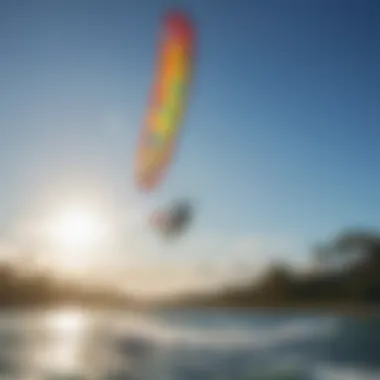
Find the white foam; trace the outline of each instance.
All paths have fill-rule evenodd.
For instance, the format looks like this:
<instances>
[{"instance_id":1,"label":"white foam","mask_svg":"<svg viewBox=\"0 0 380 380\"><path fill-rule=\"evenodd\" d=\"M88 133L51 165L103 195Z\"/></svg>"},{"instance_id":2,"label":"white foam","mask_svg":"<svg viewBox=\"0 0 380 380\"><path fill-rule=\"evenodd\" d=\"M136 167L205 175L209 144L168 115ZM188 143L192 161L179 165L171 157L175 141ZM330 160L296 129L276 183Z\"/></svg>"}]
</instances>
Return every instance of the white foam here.
<instances>
[{"instance_id":1,"label":"white foam","mask_svg":"<svg viewBox=\"0 0 380 380\"><path fill-rule=\"evenodd\" d=\"M313 380L380 380L380 368L377 370L371 370L361 369L353 367L347 366L341 366L329 364L325 364L321 363L315 367L313 375Z\"/></svg>"}]
</instances>

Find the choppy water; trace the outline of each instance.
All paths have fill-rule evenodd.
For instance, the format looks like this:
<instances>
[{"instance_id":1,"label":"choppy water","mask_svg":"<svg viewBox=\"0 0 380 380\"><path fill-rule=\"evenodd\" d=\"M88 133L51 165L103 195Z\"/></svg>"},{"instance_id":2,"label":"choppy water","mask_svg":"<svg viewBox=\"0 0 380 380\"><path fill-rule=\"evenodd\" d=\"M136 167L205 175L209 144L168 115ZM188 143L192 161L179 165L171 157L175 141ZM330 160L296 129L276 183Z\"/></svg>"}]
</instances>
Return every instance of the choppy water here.
<instances>
[{"instance_id":1,"label":"choppy water","mask_svg":"<svg viewBox=\"0 0 380 380\"><path fill-rule=\"evenodd\" d=\"M146 314L117 313L97 314L75 310L59 310L45 313L0 313L0 379L43 379L178 380L380 380L380 320L375 318L359 319L343 317L279 314L258 314L245 312L187 311Z\"/></svg>"}]
</instances>

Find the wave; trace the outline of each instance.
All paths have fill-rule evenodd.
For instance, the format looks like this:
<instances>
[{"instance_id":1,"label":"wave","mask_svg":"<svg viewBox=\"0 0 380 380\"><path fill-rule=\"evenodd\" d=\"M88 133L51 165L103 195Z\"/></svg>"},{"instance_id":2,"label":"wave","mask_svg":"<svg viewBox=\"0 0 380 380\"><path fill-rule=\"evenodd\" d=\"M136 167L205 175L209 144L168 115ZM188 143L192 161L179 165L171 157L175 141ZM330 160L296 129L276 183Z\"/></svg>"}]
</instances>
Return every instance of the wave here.
<instances>
[{"instance_id":1,"label":"wave","mask_svg":"<svg viewBox=\"0 0 380 380\"><path fill-rule=\"evenodd\" d=\"M140 315L123 321L117 328L117 335L123 334L125 336L139 336L144 339L160 345L167 344L176 344L202 346L209 346L217 348L247 347L256 348L262 348L302 340L318 337L324 337L335 332L339 326L339 320L335 318L307 318L285 321L269 326L257 325L253 324L249 327L224 326L220 328L210 328L192 327L180 325L175 325L152 318L143 317Z\"/></svg>"}]
</instances>

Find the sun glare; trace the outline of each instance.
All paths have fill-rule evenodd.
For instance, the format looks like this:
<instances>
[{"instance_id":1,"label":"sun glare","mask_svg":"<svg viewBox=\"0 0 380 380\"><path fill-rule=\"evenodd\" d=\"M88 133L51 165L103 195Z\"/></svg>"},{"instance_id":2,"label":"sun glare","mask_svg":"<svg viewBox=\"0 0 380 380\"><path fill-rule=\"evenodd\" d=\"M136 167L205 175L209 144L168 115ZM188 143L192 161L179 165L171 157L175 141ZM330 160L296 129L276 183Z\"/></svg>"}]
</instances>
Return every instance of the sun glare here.
<instances>
[{"instance_id":1,"label":"sun glare","mask_svg":"<svg viewBox=\"0 0 380 380\"><path fill-rule=\"evenodd\" d=\"M63 248L65 247L71 249L88 249L98 242L104 233L104 227L99 219L86 210L76 209L72 210L68 210L59 215L56 221L52 226L52 237L55 243Z\"/></svg>"},{"instance_id":2,"label":"sun glare","mask_svg":"<svg viewBox=\"0 0 380 380\"><path fill-rule=\"evenodd\" d=\"M45 236L50 248L50 259L54 260L55 265L59 266L63 270L76 270L88 267L91 263L96 258L96 254L110 238L110 233L108 222L106 216L96 212L95 208L87 207L80 205L72 205L64 207L59 211L57 211L47 220L45 232Z\"/></svg>"}]
</instances>

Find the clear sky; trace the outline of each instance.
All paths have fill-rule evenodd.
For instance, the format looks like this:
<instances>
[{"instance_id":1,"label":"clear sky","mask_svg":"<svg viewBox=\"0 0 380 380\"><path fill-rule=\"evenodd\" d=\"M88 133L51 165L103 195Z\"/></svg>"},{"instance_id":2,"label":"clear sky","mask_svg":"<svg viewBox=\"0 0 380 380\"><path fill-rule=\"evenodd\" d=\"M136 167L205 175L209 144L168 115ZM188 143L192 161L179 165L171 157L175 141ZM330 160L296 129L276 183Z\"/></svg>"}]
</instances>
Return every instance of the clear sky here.
<instances>
[{"instance_id":1,"label":"clear sky","mask_svg":"<svg viewBox=\"0 0 380 380\"><path fill-rule=\"evenodd\" d=\"M7 226L50 189L88 189L111 196L114 206L121 208L125 199L133 199L149 208L162 204L175 197L190 196L196 200L199 214L188 240L218 236L227 240L255 241L255 237L278 238L309 245L348 226L378 226L380 222L379 128L380 114L380 6L378 1L301 0L177 1L132 0L118 1L73 0L55 1L0 1L0 122L2 134L0 141L0 169L2 177L0 192L1 223ZM162 187L149 197L136 193L132 177L132 163L137 137L145 114L156 61L157 41L163 11L173 5L188 11L196 22L198 41L195 79L183 134L176 159ZM209 252L217 261L221 253Z\"/></svg>"}]
</instances>

